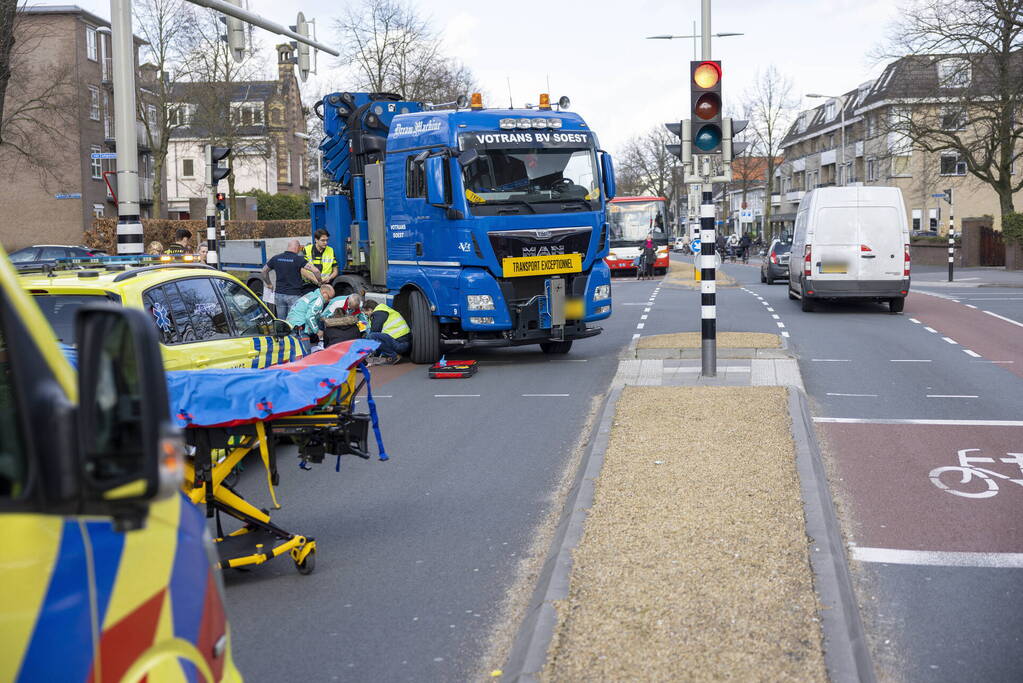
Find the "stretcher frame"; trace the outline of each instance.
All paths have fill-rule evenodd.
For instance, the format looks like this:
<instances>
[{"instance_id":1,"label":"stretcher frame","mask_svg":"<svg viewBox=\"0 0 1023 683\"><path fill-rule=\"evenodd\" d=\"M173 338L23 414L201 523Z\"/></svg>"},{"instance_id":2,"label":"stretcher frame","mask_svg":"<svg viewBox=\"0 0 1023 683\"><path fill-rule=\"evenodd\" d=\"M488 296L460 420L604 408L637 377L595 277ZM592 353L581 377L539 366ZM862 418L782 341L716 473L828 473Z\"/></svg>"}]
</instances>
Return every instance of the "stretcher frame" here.
<instances>
[{"instance_id":1,"label":"stretcher frame","mask_svg":"<svg viewBox=\"0 0 1023 683\"><path fill-rule=\"evenodd\" d=\"M290 532L272 523L270 511L256 507L224 481L249 453L257 452L266 473L268 487L274 509L281 509L274 491L279 482L275 445L276 437L289 436L298 441L302 462L321 462L328 451L339 458L349 453L368 460L368 432L369 414L354 414L355 397L366 384L366 379L356 381L357 366L350 369L347 380L311 411L229 427L190 427L185 430L186 442L192 447L192 455L186 459L184 492L194 504L206 507L206 516L217 520L217 536L214 540L220 555L219 568L239 568L261 564L287 553L301 574L310 574L315 566L316 540L312 537ZM243 526L225 535L221 523L221 513L239 520ZM223 550L242 538L250 542L250 552L233 553Z\"/></svg>"}]
</instances>

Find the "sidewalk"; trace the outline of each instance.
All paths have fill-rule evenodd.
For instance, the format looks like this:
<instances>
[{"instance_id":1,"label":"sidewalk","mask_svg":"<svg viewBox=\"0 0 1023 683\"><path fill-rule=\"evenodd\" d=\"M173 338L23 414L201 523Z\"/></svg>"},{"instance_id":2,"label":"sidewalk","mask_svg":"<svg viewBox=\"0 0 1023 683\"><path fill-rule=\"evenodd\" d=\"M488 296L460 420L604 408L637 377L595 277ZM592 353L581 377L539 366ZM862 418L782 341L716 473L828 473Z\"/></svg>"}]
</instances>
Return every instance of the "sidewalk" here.
<instances>
[{"instance_id":1,"label":"sidewalk","mask_svg":"<svg viewBox=\"0 0 1023 683\"><path fill-rule=\"evenodd\" d=\"M501 675L502 680L873 680L839 531L819 456L797 365L776 336L739 334L729 340L748 346L729 348L721 338L717 377L702 377L699 360L690 356L700 345L675 334L641 338L624 352L601 419L571 495L528 612Z\"/></svg>"},{"instance_id":2,"label":"sidewalk","mask_svg":"<svg viewBox=\"0 0 1023 683\"><path fill-rule=\"evenodd\" d=\"M1023 288L1023 270L1007 270L1003 267L955 267L953 273L953 282L948 282L948 266L914 265L912 267L911 288L916 286L925 287L1016 287Z\"/></svg>"}]
</instances>

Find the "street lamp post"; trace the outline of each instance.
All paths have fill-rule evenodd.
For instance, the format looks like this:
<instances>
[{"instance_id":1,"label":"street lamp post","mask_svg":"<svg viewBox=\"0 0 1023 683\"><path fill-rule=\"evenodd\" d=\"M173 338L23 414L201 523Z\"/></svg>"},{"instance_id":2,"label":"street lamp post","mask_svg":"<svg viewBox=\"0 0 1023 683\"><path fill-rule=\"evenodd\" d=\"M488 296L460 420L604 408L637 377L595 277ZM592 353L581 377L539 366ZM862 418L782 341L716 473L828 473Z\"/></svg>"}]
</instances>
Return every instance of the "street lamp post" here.
<instances>
[{"instance_id":1,"label":"street lamp post","mask_svg":"<svg viewBox=\"0 0 1023 683\"><path fill-rule=\"evenodd\" d=\"M697 32L696 23L694 20L693 35L662 35L648 36L647 39L663 40L680 39L693 39L694 43L694 60L698 59L697 54L697 49L698 41L703 38L703 34ZM741 36L745 33L725 32L724 33L710 34L709 37L719 38L722 37ZM709 47L706 51L709 53ZM704 59L709 58L705 56Z\"/></svg>"},{"instance_id":2,"label":"street lamp post","mask_svg":"<svg viewBox=\"0 0 1023 683\"><path fill-rule=\"evenodd\" d=\"M841 102L841 116L840 120L841 134L840 167L842 170L842 182L840 184L844 186L848 180L845 170L845 150L846 146L845 127L845 101L844 96L838 97L815 93L806 94L806 98L824 98L837 100Z\"/></svg>"}]
</instances>

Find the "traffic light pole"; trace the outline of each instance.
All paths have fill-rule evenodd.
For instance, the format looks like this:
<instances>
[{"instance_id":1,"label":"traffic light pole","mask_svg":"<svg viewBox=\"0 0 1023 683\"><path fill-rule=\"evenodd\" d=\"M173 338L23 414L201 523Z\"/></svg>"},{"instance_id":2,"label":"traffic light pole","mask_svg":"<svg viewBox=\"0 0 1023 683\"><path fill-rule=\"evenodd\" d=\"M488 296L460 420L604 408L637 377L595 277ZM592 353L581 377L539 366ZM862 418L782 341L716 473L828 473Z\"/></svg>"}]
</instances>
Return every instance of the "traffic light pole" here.
<instances>
[{"instance_id":1,"label":"traffic light pole","mask_svg":"<svg viewBox=\"0 0 1023 683\"><path fill-rule=\"evenodd\" d=\"M713 200L713 184L703 183L701 189L700 222L701 233L700 256L701 282L701 343L702 375L708 377L716 377L716 283L715 254L716 245L715 238L715 214Z\"/></svg>"},{"instance_id":2,"label":"traffic light pole","mask_svg":"<svg viewBox=\"0 0 1023 683\"><path fill-rule=\"evenodd\" d=\"M204 149L204 156L206 164L206 179L205 188L207 193L206 202L206 233L208 250L206 263L217 268L219 263L217 248L216 183L214 177L214 166L218 163L213 158L213 149L211 145L206 145Z\"/></svg>"},{"instance_id":3,"label":"traffic light pole","mask_svg":"<svg viewBox=\"0 0 1023 683\"><path fill-rule=\"evenodd\" d=\"M948 236L949 240L948 245L948 281L953 283L954 269L955 228L954 219L954 201L953 188L947 189L946 197L950 204L949 225Z\"/></svg>"},{"instance_id":4,"label":"traffic light pole","mask_svg":"<svg viewBox=\"0 0 1023 683\"><path fill-rule=\"evenodd\" d=\"M117 230L117 255L143 254L144 250L143 228L140 219L138 159L136 131L136 107L134 73L134 51L130 0L111 0L111 33L115 120L118 219Z\"/></svg>"}]
</instances>

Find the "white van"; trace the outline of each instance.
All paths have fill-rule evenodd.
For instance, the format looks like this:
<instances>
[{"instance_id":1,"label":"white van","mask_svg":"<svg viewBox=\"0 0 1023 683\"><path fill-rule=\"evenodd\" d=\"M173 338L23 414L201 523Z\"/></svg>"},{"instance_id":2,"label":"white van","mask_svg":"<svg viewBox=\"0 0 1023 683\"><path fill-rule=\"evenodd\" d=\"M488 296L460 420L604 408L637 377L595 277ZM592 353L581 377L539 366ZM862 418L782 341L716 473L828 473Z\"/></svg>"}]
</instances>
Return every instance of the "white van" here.
<instances>
[{"instance_id":1,"label":"white van","mask_svg":"<svg viewBox=\"0 0 1023 683\"><path fill-rule=\"evenodd\" d=\"M902 312L910 286L910 241L905 209L900 189L893 187L828 187L811 190L802 198L796 218L789 268L789 299L801 299L802 311L812 311L815 299L859 298L887 302L892 313Z\"/></svg>"}]
</instances>

